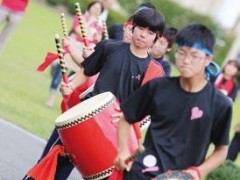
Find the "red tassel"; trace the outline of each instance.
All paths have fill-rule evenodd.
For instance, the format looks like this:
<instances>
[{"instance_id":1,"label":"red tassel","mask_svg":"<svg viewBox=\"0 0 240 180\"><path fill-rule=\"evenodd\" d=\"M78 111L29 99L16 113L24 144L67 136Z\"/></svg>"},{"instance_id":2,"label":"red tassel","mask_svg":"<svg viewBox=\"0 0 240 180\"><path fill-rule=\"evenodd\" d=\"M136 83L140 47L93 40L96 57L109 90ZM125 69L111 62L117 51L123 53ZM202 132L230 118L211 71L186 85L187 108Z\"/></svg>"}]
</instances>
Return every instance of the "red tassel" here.
<instances>
[{"instance_id":1,"label":"red tassel","mask_svg":"<svg viewBox=\"0 0 240 180\"><path fill-rule=\"evenodd\" d=\"M48 52L46 56L45 57L44 62L38 66L37 71L43 72L51 63L57 59L58 59L58 54L54 53ZM69 54L69 47L67 46L64 47L64 51L63 55L67 54L68 52Z\"/></svg>"},{"instance_id":2,"label":"red tassel","mask_svg":"<svg viewBox=\"0 0 240 180\"><path fill-rule=\"evenodd\" d=\"M59 155L62 156L64 155L64 150L63 146L59 145L55 145L43 159L31 169L30 169L27 174L29 178L30 177L34 178L34 180L54 180L55 172L56 174L57 159Z\"/></svg>"},{"instance_id":3,"label":"red tassel","mask_svg":"<svg viewBox=\"0 0 240 180\"><path fill-rule=\"evenodd\" d=\"M48 52L43 63L38 66L37 71L43 72L52 62L58 58L58 55L50 52Z\"/></svg>"},{"instance_id":4,"label":"red tassel","mask_svg":"<svg viewBox=\"0 0 240 180\"><path fill-rule=\"evenodd\" d=\"M149 64L144 78L142 84L143 85L149 81L155 78L162 77L166 74L165 73L162 67L152 60L151 60Z\"/></svg>"}]
</instances>

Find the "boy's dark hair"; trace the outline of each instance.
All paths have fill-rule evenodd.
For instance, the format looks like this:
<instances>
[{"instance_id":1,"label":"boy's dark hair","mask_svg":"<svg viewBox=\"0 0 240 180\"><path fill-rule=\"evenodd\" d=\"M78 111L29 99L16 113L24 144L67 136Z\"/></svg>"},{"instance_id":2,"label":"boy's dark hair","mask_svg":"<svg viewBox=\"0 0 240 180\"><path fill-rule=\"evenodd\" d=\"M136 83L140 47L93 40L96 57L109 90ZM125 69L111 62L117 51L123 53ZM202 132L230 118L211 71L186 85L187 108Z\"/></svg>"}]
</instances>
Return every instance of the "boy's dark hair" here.
<instances>
[{"instance_id":1,"label":"boy's dark hair","mask_svg":"<svg viewBox=\"0 0 240 180\"><path fill-rule=\"evenodd\" d=\"M163 15L159 12L154 9L145 9L138 11L133 17L133 32L136 26L137 26L145 28L149 28L152 31L157 33L155 40L156 41L160 34L161 35L162 35L165 27L165 19Z\"/></svg>"},{"instance_id":2,"label":"boy's dark hair","mask_svg":"<svg viewBox=\"0 0 240 180\"><path fill-rule=\"evenodd\" d=\"M141 3L138 7L137 9L140 10L149 8L154 9L156 9L156 7L152 4L149 2L143 2L145 3Z\"/></svg>"},{"instance_id":3,"label":"boy's dark hair","mask_svg":"<svg viewBox=\"0 0 240 180\"><path fill-rule=\"evenodd\" d=\"M172 27L166 27L164 30L162 37L163 36L168 42L168 48L171 48L176 40L176 36L178 31L176 28Z\"/></svg>"},{"instance_id":4,"label":"boy's dark hair","mask_svg":"<svg viewBox=\"0 0 240 180\"><path fill-rule=\"evenodd\" d=\"M179 46L186 45L191 47L192 46L196 43L197 43L204 47L203 48L207 49L212 55L215 43L215 37L213 33L205 26L200 24L191 24L189 25L188 25L179 31L179 32L176 38L176 42Z\"/></svg>"}]
</instances>

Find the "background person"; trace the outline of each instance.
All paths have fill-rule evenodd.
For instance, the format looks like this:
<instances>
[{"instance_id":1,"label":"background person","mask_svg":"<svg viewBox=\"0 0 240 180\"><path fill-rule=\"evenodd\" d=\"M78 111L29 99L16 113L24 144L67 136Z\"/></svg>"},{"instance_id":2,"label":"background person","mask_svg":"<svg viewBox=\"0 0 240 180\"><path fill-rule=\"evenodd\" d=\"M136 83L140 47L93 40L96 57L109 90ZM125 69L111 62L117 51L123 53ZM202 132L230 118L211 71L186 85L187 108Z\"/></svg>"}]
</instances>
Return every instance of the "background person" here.
<instances>
[{"instance_id":1,"label":"background person","mask_svg":"<svg viewBox=\"0 0 240 180\"><path fill-rule=\"evenodd\" d=\"M10 36L13 31L21 21L23 17L27 7L29 1L27 0L2 0L0 7L0 24L6 22L6 23L3 29L0 34L0 50L1 52L4 48L6 43Z\"/></svg>"}]
</instances>

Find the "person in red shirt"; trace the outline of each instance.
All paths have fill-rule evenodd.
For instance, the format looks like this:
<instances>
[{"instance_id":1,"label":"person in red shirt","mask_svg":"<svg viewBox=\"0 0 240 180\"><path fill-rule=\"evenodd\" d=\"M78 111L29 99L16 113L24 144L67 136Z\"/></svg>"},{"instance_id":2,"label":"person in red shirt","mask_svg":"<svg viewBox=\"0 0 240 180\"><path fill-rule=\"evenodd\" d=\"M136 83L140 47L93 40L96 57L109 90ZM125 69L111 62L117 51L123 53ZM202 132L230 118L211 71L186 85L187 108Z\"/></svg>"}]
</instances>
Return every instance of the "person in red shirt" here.
<instances>
[{"instance_id":1,"label":"person in red shirt","mask_svg":"<svg viewBox=\"0 0 240 180\"><path fill-rule=\"evenodd\" d=\"M240 65L238 61L233 59L231 60L230 60L224 65L222 73L219 74L216 79L214 83L214 86L218 89L225 95L231 99L231 101L235 101L237 95L238 87L237 76L239 75L240 69Z\"/></svg>"},{"instance_id":2,"label":"person in red shirt","mask_svg":"<svg viewBox=\"0 0 240 180\"><path fill-rule=\"evenodd\" d=\"M6 24L3 29L0 33L0 51L2 51L7 41L7 40L12 32L17 26L21 21L25 12L27 6L29 1L27 0L2 0L1 4L0 5L0 24L4 23L6 20Z\"/></svg>"}]
</instances>

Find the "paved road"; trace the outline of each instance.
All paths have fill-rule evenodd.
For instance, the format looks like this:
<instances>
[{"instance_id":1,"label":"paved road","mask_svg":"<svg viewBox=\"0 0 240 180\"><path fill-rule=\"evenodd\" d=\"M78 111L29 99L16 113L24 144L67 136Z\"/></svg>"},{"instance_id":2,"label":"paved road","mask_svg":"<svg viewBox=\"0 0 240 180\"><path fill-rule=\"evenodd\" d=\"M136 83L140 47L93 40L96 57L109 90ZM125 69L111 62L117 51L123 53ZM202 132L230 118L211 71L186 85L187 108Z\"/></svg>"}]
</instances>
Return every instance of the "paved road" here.
<instances>
[{"instance_id":1,"label":"paved road","mask_svg":"<svg viewBox=\"0 0 240 180\"><path fill-rule=\"evenodd\" d=\"M12 124L7 122L0 118L0 180L21 180L26 172L35 164L39 157L44 147L46 142L42 139L16 126ZM82 179L79 174L76 170L74 170L68 180L80 180Z\"/></svg>"}]
</instances>

